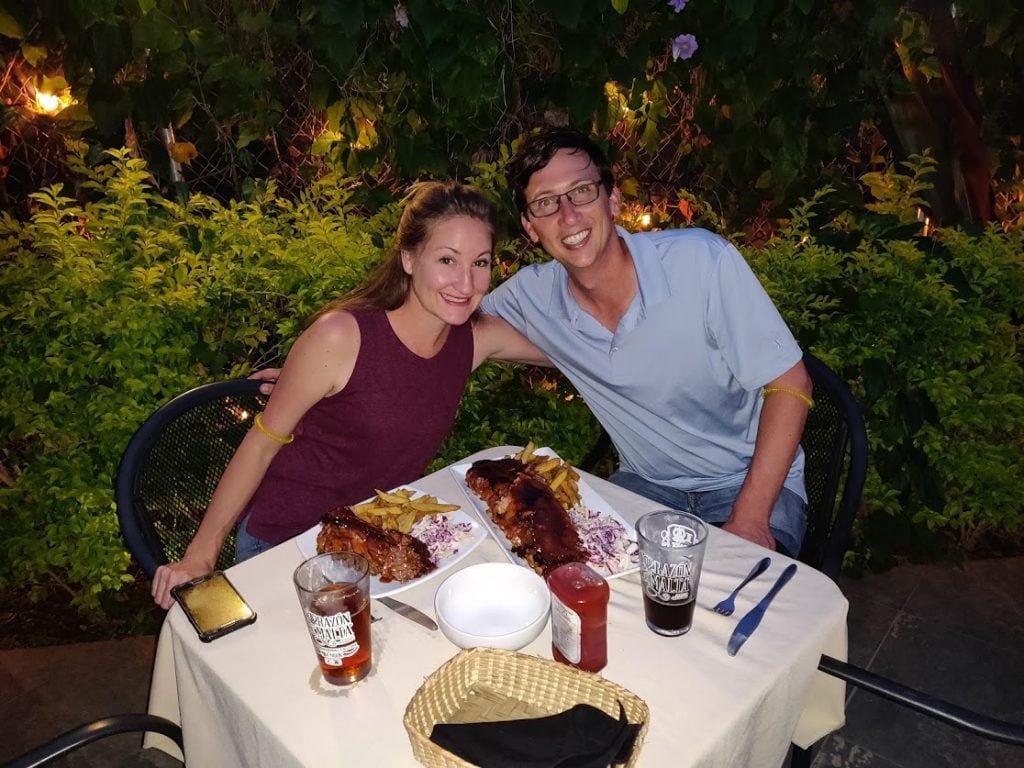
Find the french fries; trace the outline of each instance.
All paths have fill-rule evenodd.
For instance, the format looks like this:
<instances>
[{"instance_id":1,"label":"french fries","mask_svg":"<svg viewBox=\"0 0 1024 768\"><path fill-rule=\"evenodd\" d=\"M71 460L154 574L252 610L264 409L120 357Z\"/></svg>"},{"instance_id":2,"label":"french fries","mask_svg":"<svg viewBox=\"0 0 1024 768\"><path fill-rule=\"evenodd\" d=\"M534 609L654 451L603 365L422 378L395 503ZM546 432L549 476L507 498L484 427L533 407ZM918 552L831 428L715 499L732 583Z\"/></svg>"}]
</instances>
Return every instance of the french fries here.
<instances>
[{"instance_id":1,"label":"french fries","mask_svg":"<svg viewBox=\"0 0 1024 768\"><path fill-rule=\"evenodd\" d=\"M514 455L516 459L528 466L547 483L558 501L566 510L570 510L580 504L581 500L578 484L580 474L569 464L556 457L551 457L535 454L537 447L531 440L521 451Z\"/></svg>"},{"instance_id":2,"label":"french fries","mask_svg":"<svg viewBox=\"0 0 1024 768\"><path fill-rule=\"evenodd\" d=\"M426 516L458 510L458 505L440 503L434 495L423 495L413 500L414 490L404 488L389 492L376 490L374 499L351 507L357 517L384 530L397 530L403 533L409 533L415 522Z\"/></svg>"}]
</instances>

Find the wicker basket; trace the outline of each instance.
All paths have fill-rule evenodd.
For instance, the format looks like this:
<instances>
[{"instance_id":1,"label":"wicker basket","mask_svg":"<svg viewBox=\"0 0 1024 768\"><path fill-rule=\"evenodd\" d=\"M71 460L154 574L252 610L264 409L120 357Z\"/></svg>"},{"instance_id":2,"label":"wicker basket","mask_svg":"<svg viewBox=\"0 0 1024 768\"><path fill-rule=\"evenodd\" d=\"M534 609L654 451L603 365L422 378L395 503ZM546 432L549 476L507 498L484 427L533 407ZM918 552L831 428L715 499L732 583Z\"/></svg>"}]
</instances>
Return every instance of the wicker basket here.
<instances>
[{"instance_id":1,"label":"wicker basket","mask_svg":"<svg viewBox=\"0 0 1024 768\"><path fill-rule=\"evenodd\" d=\"M641 723L627 766L634 767L648 727L649 709L643 700L626 689L597 675L580 671L560 663L514 652L487 648L476 648L462 651L429 676L414 695L405 711L404 722L417 760L430 768L469 768L473 765L436 745L429 738L435 723L485 722L545 716L562 712L579 703L589 704L618 719L620 701L630 723Z\"/></svg>"}]
</instances>

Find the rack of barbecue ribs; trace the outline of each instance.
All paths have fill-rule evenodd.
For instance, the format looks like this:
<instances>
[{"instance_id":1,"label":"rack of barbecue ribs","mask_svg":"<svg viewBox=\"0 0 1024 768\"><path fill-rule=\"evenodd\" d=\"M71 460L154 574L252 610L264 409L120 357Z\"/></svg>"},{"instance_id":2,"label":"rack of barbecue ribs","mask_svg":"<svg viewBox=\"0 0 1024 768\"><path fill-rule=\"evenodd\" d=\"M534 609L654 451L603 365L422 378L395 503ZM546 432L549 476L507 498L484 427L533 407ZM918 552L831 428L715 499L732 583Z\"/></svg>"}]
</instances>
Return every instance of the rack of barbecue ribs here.
<instances>
[{"instance_id":1,"label":"rack of barbecue ribs","mask_svg":"<svg viewBox=\"0 0 1024 768\"><path fill-rule=\"evenodd\" d=\"M371 573L379 577L381 582L405 582L424 575L436 569L436 565L431 561L428 548L422 541L410 535L394 530L384 530L360 519L347 507L340 507L325 515L317 539L317 552L349 551L363 556L369 561Z\"/></svg>"},{"instance_id":2,"label":"rack of barbecue ribs","mask_svg":"<svg viewBox=\"0 0 1024 768\"><path fill-rule=\"evenodd\" d=\"M547 484L525 465L514 457L494 460L480 460L473 463L466 474L467 485L487 504L490 517L508 538L513 552L526 560L534 570L544 576L559 566L569 562L587 562L590 556L583 545L568 513L557 500Z\"/></svg>"}]
</instances>

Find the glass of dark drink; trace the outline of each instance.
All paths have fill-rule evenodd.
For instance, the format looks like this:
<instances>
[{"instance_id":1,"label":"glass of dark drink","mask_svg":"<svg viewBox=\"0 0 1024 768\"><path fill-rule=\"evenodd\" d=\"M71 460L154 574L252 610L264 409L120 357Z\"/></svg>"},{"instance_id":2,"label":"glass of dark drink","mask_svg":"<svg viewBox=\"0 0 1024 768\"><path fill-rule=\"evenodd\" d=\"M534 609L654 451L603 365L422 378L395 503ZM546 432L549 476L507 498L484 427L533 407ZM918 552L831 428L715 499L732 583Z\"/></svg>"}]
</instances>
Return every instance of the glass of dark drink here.
<instances>
[{"instance_id":1,"label":"glass of dark drink","mask_svg":"<svg viewBox=\"0 0 1024 768\"><path fill-rule=\"evenodd\" d=\"M651 630L661 635L675 636L687 633L692 623L701 568L708 532L706 524L693 514L675 510L658 510L642 516L636 523L637 539L640 555L640 565L646 623Z\"/></svg>"},{"instance_id":2,"label":"glass of dark drink","mask_svg":"<svg viewBox=\"0 0 1024 768\"><path fill-rule=\"evenodd\" d=\"M348 552L333 552L315 556L305 561L296 569L293 579L324 679L329 683L337 685L348 685L359 681L369 673L372 663L369 579L370 570L368 561L360 555Z\"/></svg>"}]
</instances>

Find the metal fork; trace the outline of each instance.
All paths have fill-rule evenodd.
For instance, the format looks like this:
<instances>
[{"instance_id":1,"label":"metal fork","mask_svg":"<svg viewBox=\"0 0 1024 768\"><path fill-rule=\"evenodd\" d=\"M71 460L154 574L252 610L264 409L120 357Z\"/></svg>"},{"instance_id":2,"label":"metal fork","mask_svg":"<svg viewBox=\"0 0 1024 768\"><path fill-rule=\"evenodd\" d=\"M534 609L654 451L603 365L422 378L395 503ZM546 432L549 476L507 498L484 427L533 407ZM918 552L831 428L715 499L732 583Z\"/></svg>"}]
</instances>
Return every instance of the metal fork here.
<instances>
[{"instance_id":1,"label":"metal fork","mask_svg":"<svg viewBox=\"0 0 1024 768\"><path fill-rule=\"evenodd\" d=\"M735 599L737 595L743 587L766 570L769 566L771 561L769 557L763 557L753 568L740 584L735 588L731 594L716 605L713 610L723 615L728 616L734 612L735 608Z\"/></svg>"}]
</instances>

